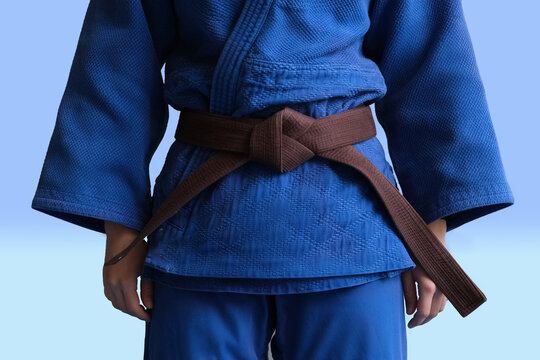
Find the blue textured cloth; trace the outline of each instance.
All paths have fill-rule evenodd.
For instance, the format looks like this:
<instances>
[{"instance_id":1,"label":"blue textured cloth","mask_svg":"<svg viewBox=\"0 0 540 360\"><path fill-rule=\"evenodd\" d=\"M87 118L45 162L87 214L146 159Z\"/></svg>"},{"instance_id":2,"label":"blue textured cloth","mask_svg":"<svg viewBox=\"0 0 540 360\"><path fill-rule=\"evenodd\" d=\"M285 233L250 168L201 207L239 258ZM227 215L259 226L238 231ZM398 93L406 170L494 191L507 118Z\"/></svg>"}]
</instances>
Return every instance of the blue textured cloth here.
<instances>
[{"instance_id":1,"label":"blue textured cloth","mask_svg":"<svg viewBox=\"0 0 540 360\"><path fill-rule=\"evenodd\" d=\"M174 141L151 194L148 164L165 133L169 105L177 109L182 106L236 116L265 117L287 106L317 119L364 104L372 105L387 137L391 166L377 137L352 145L370 159L395 185L397 176L402 193L427 223L445 217L448 231L514 203L503 166L460 0L430 1L426 0L270 1L91 0L88 8L33 202L32 208L89 229L104 232L103 219L140 230L174 186L213 154L214 150ZM357 283L414 266L378 196L367 180L350 167L317 157L287 173L281 174L262 164L250 162L217 182L189 202L149 237L149 251L145 264L145 276L176 281L179 286L233 287L250 291L257 287L255 279L267 279L269 289L288 280L299 289L303 278L310 289L326 287L332 279L343 286L342 275ZM231 284L214 278L230 278ZM165 82L160 74L165 63Z\"/></svg>"}]
</instances>

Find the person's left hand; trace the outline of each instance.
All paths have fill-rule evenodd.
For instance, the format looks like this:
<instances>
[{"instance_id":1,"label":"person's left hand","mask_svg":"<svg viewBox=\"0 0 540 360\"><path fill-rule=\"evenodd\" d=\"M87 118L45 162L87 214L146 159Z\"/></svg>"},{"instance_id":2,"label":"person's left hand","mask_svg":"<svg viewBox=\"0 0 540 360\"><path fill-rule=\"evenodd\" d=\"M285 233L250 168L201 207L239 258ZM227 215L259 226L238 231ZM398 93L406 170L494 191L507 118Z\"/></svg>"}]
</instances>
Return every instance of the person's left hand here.
<instances>
[{"instance_id":1,"label":"person's left hand","mask_svg":"<svg viewBox=\"0 0 540 360\"><path fill-rule=\"evenodd\" d=\"M411 316L416 308L416 312L413 317L407 325L410 329L416 326L425 324L439 314L444 308L447 300L446 296L442 293L420 265L416 264L416 268L401 273L401 277L406 307L406 313ZM428 226L442 243L445 244L446 224L446 220L440 219L428 224ZM416 283L418 283L418 300L417 295Z\"/></svg>"}]
</instances>

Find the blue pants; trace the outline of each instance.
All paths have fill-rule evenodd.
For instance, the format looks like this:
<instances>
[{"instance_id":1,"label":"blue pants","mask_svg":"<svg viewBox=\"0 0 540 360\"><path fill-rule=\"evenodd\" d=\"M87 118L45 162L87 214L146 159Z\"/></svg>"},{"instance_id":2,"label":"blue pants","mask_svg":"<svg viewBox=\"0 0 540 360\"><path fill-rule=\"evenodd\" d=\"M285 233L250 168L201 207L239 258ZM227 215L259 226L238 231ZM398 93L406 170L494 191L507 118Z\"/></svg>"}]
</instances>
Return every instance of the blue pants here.
<instances>
[{"instance_id":1,"label":"blue pants","mask_svg":"<svg viewBox=\"0 0 540 360\"><path fill-rule=\"evenodd\" d=\"M270 343L273 360L379 360L407 359L406 329L403 293L400 275L373 281L360 285L332 290L300 294L268 295L184 290L154 283L154 304L151 321L146 323L144 360L245 360L268 359L268 347Z\"/></svg>"}]
</instances>

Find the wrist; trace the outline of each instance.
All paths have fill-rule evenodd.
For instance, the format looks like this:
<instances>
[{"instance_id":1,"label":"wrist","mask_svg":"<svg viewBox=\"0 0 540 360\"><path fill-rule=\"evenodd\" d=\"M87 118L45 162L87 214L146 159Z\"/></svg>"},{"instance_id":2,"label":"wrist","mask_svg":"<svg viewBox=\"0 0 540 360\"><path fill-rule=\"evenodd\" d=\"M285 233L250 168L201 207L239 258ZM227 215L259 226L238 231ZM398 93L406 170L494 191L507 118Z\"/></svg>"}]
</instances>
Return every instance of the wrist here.
<instances>
[{"instance_id":1,"label":"wrist","mask_svg":"<svg viewBox=\"0 0 540 360\"><path fill-rule=\"evenodd\" d=\"M108 259L113 256L124 250L128 246L129 246L138 234L138 231L120 224L108 221L105 221L106 240L105 259Z\"/></svg>"},{"instance_id":2,"label":"wrist","mask_svg":"<svg viewBox=\"0 0 540 360\"><path fill-rule=\"evenodd\" d=\"M106 241L106 245L107 249L121 250L126 246L138 235L138 231L120 224L108 221L105 221Z\"/></svg>"},{"instance_id":3,"label":"wrist","mask_svg":"<svg viewBox=\"0 0 540 360\"><path fill-rule=\"evenodd\" d=\"M121 224L105 220L104 221L104 226L107 237L132 237L137 235L138 231L134 229L125 226Z\"/></svg>"},{"instance_id":4,"label":"wrist","mask_svg":"<svg viewBox=\"0 0 540 360\"><path fill-rule=\"evenodd\" d=\"M445 237L447 230L447 224L445 219L441 218L430 223L428 226L430 229L436 236L441 242L441 243L445 245Z\"/></svg>"}]
</instances>

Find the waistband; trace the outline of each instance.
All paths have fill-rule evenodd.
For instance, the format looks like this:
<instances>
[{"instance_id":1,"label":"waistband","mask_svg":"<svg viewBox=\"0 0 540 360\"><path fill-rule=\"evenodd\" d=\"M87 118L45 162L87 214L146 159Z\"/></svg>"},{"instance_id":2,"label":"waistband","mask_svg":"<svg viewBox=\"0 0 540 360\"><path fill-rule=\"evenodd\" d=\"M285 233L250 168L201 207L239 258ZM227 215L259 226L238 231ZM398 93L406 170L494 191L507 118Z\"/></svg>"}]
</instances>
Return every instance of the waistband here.
<instances>
[{"instance_id":1,"label":"waistband","mask_svg":"<svg viewBox=\"0 0 540 360\"><path fill-rule=\"evenodd\" d=\"M200 146L216 149L216 153L187 176L164 200L138 235L126 248L106 262L105 266L113 265L119 261L136 245L155 230L190 200L213 183L249 161L256 161L272 167L281 173L290 171L315 156L321 157L351 166L367 178L381 199L397 229L399 236L413 261L424 270L461 316L466 317L488 299L464 271L408 201L375 165L352 145L376 136L376 128L371 109L367 104L355 108L316 119L286 107L265 118L235 117L182 107L175 136L177 140Z\"/></svg>"}]
</instances>

